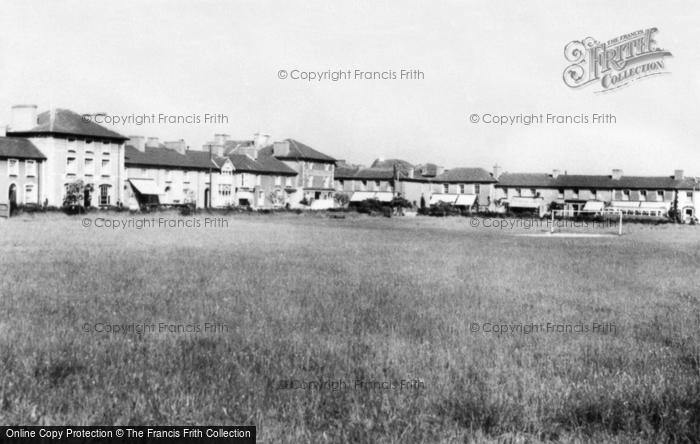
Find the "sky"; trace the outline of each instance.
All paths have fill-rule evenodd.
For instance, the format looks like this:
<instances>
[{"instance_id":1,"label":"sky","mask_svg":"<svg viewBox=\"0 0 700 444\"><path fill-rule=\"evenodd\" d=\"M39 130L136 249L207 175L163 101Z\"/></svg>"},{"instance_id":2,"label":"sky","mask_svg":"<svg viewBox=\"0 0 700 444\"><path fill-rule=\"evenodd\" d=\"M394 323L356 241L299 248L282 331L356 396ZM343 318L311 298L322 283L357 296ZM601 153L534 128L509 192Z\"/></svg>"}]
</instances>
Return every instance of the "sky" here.
<instances>
[{"instance_id":1,"label":"sky","mask_svg":"<svg viewBox=\"0 0 700 444\"><path fill-rule=\"evenodd\" d=\"M106 125L121 134L151 136L166 140L185 139L191 149L199 149L217 133L230 134L233 139L250 139L255 132L268 133L274 141L291 137L336 158L367 165L377 158L401 158L413 163L435 162L448 168L461 166L491 168L496 163L509 172L548 172L555 168L573 174L605 174L618 167L628 174L671 175L676 168L700 177L700 58L699 43L700 3L689 1L511 1L294 1L30 1L4 2L0 19L0 123L9 123L12 104L37 104L40 110L65 107L81 114L103 112L111 116L158 114L176 116L226 114L229 123ZM649 77L613 92L595 93L595 86L572 89L565 85L561 75L569 64L564 56L564 45L589 36L601 41L656 26L656 44L672 53L664 62L669 74ZM500 125L470 122L470 116L536 114L566 115L613 114L615 124ZM422 71L423 79L312 81L279 78L279 72L368 71L400 73L401 69Z\"/></svg>"}]
</instances>

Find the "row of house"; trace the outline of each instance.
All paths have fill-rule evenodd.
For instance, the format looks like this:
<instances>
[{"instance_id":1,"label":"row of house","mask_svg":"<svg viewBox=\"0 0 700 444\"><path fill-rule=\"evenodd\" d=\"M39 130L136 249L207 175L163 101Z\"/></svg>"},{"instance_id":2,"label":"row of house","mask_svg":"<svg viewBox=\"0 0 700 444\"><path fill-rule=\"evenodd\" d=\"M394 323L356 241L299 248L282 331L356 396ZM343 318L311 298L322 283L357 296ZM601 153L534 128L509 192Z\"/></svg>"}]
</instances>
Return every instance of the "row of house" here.
<instances>
[{"instance_id":1,"label":"row of house","mask_svg":"<svg viewBox=\"0 0 700 444\"><path fill-rule=\"evenodd\" d=\"M613 169L610 175L571 175L555 170L550 173L502 173L500 166L495 166L491 173L481 168L455 168L447 170L433 164L413 166L404 160L391 159L382 161L378 160L369 168L346 165L337 167L335 180L337 192L348 193L350 202L368 199L389 200L391 192L406 198L416 206L427 206L441 202L460 207L493 212L533 212L542 215L553 209L558 209L564 214L574 215L582 211L589 212L616 211L625 215L665 217L675 205L685 220L697 217L695 208L700 199L700 185L697 178L685 177L683 170L676 170L672 176L625 176L621 169Z\"/></svg>"},{"instance_id":2,"label":"row of house","mask_svg":"<svg viewBox=\"0 0 700 444\"><path fill-rule=\"evenodd\" d=\"M625 176L621 170L614 170L608 175L571 175L555 170L551 173L503 173L497 165L492 171L474 167L445 168L431 163L415 165L400 159L377 160L369 167L350 165L293 139L271 141L268 135L256 134L249 140L232 140L227 134L217 134L199 149L191 149L184 140L162 142L156 137L123 136L69 110L57 109L38 113L36 105L15 105L9 126L0 128L0 188L8 192L0 195L0 211L21 204L62 205L68 185L79 180L84 183L83 205L95 207L193 204L199 207L251 206L255 208L290 207L321 209L332 207L338 194L345 194L351 203L371 199L389 201L400 196L418 206L444 203L470 209L494 211L532 211L543 213L554 207L572 212L610 209L632 215L663 216L674 206L687 218L694 218L700 190L696 179L686 177L680 169L669 176Z\"/></svg>"},{"instance_id":3,"label":"row of house","mask_svg":"<svg viewBox=\"0 0 700 444\"><path fill-rule=\"evenodd\" d=\"M93 207L193 204L199 207L221 207L243 205L255 207L296 206L304 205L317 210L333 206L335 159L293 139L269 142L269 136L257 134L250 140L230 140L226 134L218 134L200 149L192 149L182 140L160 142L158 138L138 136L124 137L68 109L58 109L37 113L36 105L19 105L12 107L11 125L0 128L0 188L8 191L0 201L0 210L21 204L62 205L69 185L80 180L84 185L83 205Z\"/></svg>"}]
</instances>

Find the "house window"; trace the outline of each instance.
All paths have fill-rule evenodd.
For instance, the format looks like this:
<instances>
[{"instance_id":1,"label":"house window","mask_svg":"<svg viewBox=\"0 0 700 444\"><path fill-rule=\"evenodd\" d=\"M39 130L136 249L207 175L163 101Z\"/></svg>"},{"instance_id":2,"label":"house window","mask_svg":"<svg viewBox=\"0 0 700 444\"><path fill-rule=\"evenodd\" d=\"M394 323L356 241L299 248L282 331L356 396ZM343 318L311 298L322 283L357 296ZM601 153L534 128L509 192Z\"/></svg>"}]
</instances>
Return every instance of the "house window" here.
<instances>
[{"instance_id":1,"label":"house window","mask_svg":"<svg viewBox=\"0 0 700 444\"><path fill-rule=\"evenodd\" d=\"M28 177L35 177L37 169L36 168L36 161L34 160L26 160L25 163L25 176Z\"/></svg>"},{"instance_id":2,"label":"house window","mask_svg":"<svg viewBox=\"0 0 700 444\"><path fill-rule=\"evenodd\" d=\"M504 194L507 199L508 196L508 189L509 188L505 187L503 189Z\"/></svg>"},{"instance_id":3,"label":"house window","mask_svg":"<svg viewBox=\"0 0 700 444\"><path fill-rule=\"evenodd\" d=\"M687 191L686 193L686 197L688 198L692 198L692 193L691 191Z\"/></svg>"},{"instance_id":4,"label":"house window","mask_svg":"<svg viewBox=\"0 0 700 444\"><path fill-rule=\"evenodd\" d=\"M365 190L367 185L367 181L366 180L362 180L361 183L361 190Z\"/></svg>"},{"instance_id":5,"label":"house window","mask_svg":"<svg viewBox=\"0 0 700 444\"><path fill-rule=\"evenodd\" d=\"M94 173L94 163L92 158L85 158L84 161L84 174L87 175L93 175Z\"/></svg>"},{"instance_id":6,"label":"house window","mask_svg":"<svg viewBox=\"0 0 700 444\"><path fill-rule=\"evenodd\" d=\"M460 184L459 186L460 194L465 194L465 186L464 184Z\"/></svg>"},{"instance_id":7,"label":"house window","mask_svg":"<svg viewBox=\"0 0 700 444\"><path fill-rule=\"evenodd\" d=\"M231 185L225 184L220 184L219 187L219 195L222 196L230 196L231 194Z\"/></svg>"},{"instance_id":8,"label":"house window","mask_svg":"<svg viewBox=\"0 0 700 444\"><path fill-rule=\"evenodd\" d=\"M314 169L314 163L312 162L308 162L308 169Z\"/></svg>"},{"instance_id":9,"label":"house window","mask_svg":"<svg viewBox=\"0 0 700 444\"><path fill-rule=\"evenodd\" d=\"M340 180L336 181L338 182L338 188L342 190L344 186L344 180Z\"/></svg>"},{"instance_id":10,"label":"house window","mask_svg":"<svg viewBox=\"0 0 700 444\"><path fill-rule=\"evenodd\" d=\"M642 201L646 201L647 199L647 191L645 190L640 190L640 200Z\"/></svg>"},{"instance_id":11,"label":"house window","mask_svg":"<svg viewBox=\"0 0 700 444\"><path fill-rule=\"evenodd\" d=\"M593 189L592 189L590 190L589 191L591 196L593 200L597 199L597 190Z\"/></svg>"},{"instance_id":12,"label":"house window","mask_svg":"<svg viewBox=\"0 0 700 444\"><path fill-rule=\"evenodd\" d=\"M313 186L313 176L309 176L307 179L307 186L308 188L312 188Z\"/></svg>"},{"instance_id":13,"label":"house window","mask_svg":"<svg viewBox=\"0 0 700 444\"><path fill-rule=\"evenodd\" d=\"M325 164L324 167L325 171L330 171L330 164Z\"/></svg>"},{"instance_id":14,"label":"house window","mask_svg":"<svg viewBox=\"0 0 700 444\"><path fill-rule=\"evenodd\" d=\"M559 199L560 198L564 198L564 189L558 189L557 194Z\"/></svg>"},{"instance_id":15,"label":"house window","mask_svg":"<svg viewBox=\"0 0 700 444\"><path fill-rule=\"evenodd\" d=\"M188 171L184 171L183 174L183 182L186 183L190 183L190 172Z\"/></svg>"},{"instance_id":16,"label":"house window","mask_svg":"<svg viewBox=\"0 0 700 444\"><path fill-rule=\"evenodd\" d=\"M19 161L16 159L9 159L8 162L8 172L10 176L18 176L19 174Z\"/></svg>"},{"instance_id":17,"label":"house window","mask_svg":"<svg viewBox=\"0 0 700 444\"><path fill-rule=\"evenodd\" d=\"M520 188L516 188L515 191L515 195L519 197L522 195L521 190Z\"/></svg>"},{"instance_id":18,"label":"house window","mask_svg":"<svg viewBox=\"0 0 700 444\"><path fill-rule=\"evenodd\" d=\"M443 184L443 193L447 194L448 192L449 194L449 184Z\"/></svg>"},{"instance_id":19,"label":"house window","mask_svg":"<svg viewBox=\"0 0 700 444\"><path fill-rule=\"evenodd\" d=\"M379 190L381 186L381 182L380 180L376 180L374 181L375 187L376 188L374 189Z\"/></svg>"},{"instance_id":20,"label":"house window","mask_svg":"<svg viewBox=\"0 0 700 444\"><path fill-rule=\"evenodd\" d=\"M68 157L66 163L66 172L69 174L75 174L76 172L76 158L74 157Z\"/></svg>"},{"instance_id":21,"label":"house window","mask_svg":"<svg viewBox=\"0 0 700 444\"><path fill-rule=\"evenodd\" d=\"M282 182L282 177L280 176L275 176L275 183L274 181L275 186L281 186Z\"/></svg>"},{"instance_id":22,"label":"house window","mask_svg":"<svg viewBox=\"0 0 700 444\"><path fill-rule=\"evenodd\" d=\"M664 194L663 190L657 190L657 200L660 201L664 201Z\"/></svg>"},{"instance_id":23,"label":"house window","mask_svg":"<svg viewBox=\"0 0 700 444\"><path fill-rule=\"evenodd\" d=\"M24 202L27 203L37 203L38 199L37 198L37 192L36 194L37 189L35 185L33 184L27 184L25 185L24 194Z\"/></svg>"},{"instance_id":24,"label":"house window","mask_svg":"<svg viewBox=\"0 0 700 444\"><path fill-rule=\"evenodd\" d=\"M165 173L165 181L168 182L172 182L172 170L166 170Z\"/></svg>"},{"instance_id":25,"label":"house window","mask_svg":"<svg viewBox=\"0 0 700 444\"><path fill-rule=\"evenodd\" d=\"M628 188L627 190L623 190L623 200L629 200L630 198L630 191Z\"/></svg>"},{"instance_id":26,"label":"house window","mask_svg":"<svg viewBox=\"0 0 700 444\"><path fill-rule=\"evenodd\" d=\"M530 189L530 195L534 197L534 195L535 197L537 193L536 189L532 188L534 189Z\"/></svg>"},{"instance_id":27,"label":"house window","mask_svg":"<svg viewBox=\"0 0 700 444\"><path fill-rule=\"evenodd\" d=\"M110 160L108 159L102 159L101 164L101 174L106 176L109 175L110 171Z\"/></svg>"},{"instance_id":28,"label":"house window","mask_svg":"<svg viewBox=\"0 0 700 444\"><path fill-rule=\"evenodd\" d=\"M474 186L475 194L479 194L480 192L480 184L475 184Z\"/></svg>"},{"instance_id":29,"label":"house window","mask_svg":"<svg viewBox=\"0 0 700 444\"><path fill-rule=\"evenodd\" d=\"M292 177L287 177L286 180L286 185L287 187L291 187L293 186Z\"/></svg>"},{"instance_id":30,"label":"house window","mask_svg":"<svg viewBox=\"0 0 700 444\"><path fill-rule=\"evenodd\" d=\"M579 189L573 189L572 191L572 195L573 199L578 199L579 195Z\"/></svg>"},{"instance_id":31,"label":"house window","mask_svg":"<svg viewBox=\"0 0 700 444\"><path fill-rule=\"evenodd\" d=\"M100 186L100 205L103 206L110 205L111 201L110 192L111 185L105 184L101 185Z\"/></svg>"}]
</instances>

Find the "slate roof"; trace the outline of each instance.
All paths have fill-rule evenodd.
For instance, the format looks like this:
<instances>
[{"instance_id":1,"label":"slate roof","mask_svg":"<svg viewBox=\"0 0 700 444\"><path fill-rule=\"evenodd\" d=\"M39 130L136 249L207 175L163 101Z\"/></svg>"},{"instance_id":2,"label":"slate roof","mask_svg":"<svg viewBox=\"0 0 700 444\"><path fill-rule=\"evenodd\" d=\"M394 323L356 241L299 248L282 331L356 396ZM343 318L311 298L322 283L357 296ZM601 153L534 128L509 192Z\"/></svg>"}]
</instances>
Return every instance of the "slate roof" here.
<instances>
[{"instance_id":1,"label":"slate roof","mask_svg":"<svg viewBox=\"0 0 700 444\"><path fill-rule=\"evenodd\" d=\"M121 141L129 140L128 138L91 121L76 113L70 110L64 109L54 109L56 110L42 112L37 117L38 125L29 130L23 131L8 131L8 134L24 135L37 134L48 134L68 136L86 136Z\"/></svg>"},{"instance_id":2,"label":"slate roof","mask_svg":"<svg viewBox=\"0 0 700 444\"><path fill-rule=\"evenodd\" d=\"M355 168L341 167L335 169L334 176L335 179L344 180L392 180L394 177L394 172L393 168ZM407 178L407 173L399 171L399 178L402 179Z\"/></svg>"},{"instance_id":3,"label":"slate roof","mask_svg":"<svg viewBox=\"0 0 700 444\"><path fill-rule=\"evenodd\" d=\"M482 168L477 168L462 167L458 168L454 168L446 171L434 178L433 181L438 182L471 182L492 183L497 182L490 173Z\"/></svg>"},{"instance_id":4,"label":"slate roof","mask_svg":"<svg viewBox=\"0 0 700 444\"><path fill-rule=\"evenodd\" d=\"M502 187L555 187L551 174L541 173L502 173L498 179L497 186Z\"/></svg>"},{"instance_id":5,"label":"slate roof","mask_svg":"<svg viewBox=\"0 0 700 444\"><path fill-rule=\"evenodd\" d=\"M271 157L259 157L255 159L243 154L231 154L227 156L232 161L234 168L238 171L251 172L261 174L294 175L296 176L297 172L280 161Z\"/></svg>"},{"instance_id":6,"label":"slate roof","mask_svg":"<svg viewBox=\"0 0 700 444\"><path fill-rule=\"evenodd\" d=\"M335 159L293 139L285 139L284 141L289 142L289 154L285 156L274 156L279 159L300 160L305 160L325 162L335 162ZM272 145L268 145L267 147L261 148L258 155L269 156L273 156L274 150Z\"/></svg>"},{"instance_id":7,"label":"slate roof","mask_svg":"<svg viewBox=\"0 0 700 444\"><path fill-rule=\"evenodd\" d=\"M528 187L551 188L580 188L603 189L693 189L695 183L693 178L676 179L671 176L622 176L618 179L614 179L609 175L574 175L560 174L557 178L553 178L551 174L541 173L504 173L499 178L497 186L502 187Z\"/></svg>"},{"instance_id":8,"label":"slate roof","mask_svg":"<svg viewBox=\"0 0 700 444\"><path fill-rule=\"evenodd\" d=\"M125 166L147 166L171 168L208 170L210 166L216 169L220 168L227 159L231 160L235 170L263 174L295 175L298 173L277 159L269 157L264 157L254 160L244 154L232 154L223 157L213 156L211 163L208 151L190 150L186 151L184 155L174 150L163 146L155 147L146 147L143 153L131 145L127 145L125 151Z\"/></svg>"},{"instance_id":9,"label":"slate roof","mask_svg":"<svg viewBox=\"0 0 700 444\"><path fill-rule=\"evenodd\" d=\"M386 168L393 169L395 164L400 169L398 170L404 172L408 172L414 168L412 164L404 160L400 159L383 159L385 160L376 159L371 166L373 168Z\"/></svg>"},{"instance_id":10,"label":"slate roof","mask_svg":"<svg viewBox=\"0 0 700 444\"><path fill-rule=\"evenodd\" d=\"M45 160L46 158L40 150L29 140L23 138L5 137L0 137L0 158L34 159L41 160Z\"/></svg>"},{"instance_id":11,"label":"slate roof","mask_svg":"<svg viewBox=\"0 0 700 444\"><path fill-rule=\"evenodd\" d=\"M209 152L201 151L188 150L185 155L179 153L173 149L162 147L146 147L144 153L130 145L127 145L125 149L125 166L144 166L167 167L187 169L208 169L210 165Z\"/></svg>"}]
</instances>

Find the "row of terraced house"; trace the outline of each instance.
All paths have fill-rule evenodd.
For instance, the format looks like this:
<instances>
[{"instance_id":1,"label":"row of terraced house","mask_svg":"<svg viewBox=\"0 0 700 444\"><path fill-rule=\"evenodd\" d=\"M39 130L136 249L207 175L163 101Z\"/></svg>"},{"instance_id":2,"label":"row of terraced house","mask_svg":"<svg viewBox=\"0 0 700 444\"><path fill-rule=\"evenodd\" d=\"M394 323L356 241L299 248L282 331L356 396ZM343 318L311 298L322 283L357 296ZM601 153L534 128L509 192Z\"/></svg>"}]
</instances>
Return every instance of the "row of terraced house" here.
<instances>
[{"instance_id":1,"label":"row of terraced house","mask_svg":"<svg viewBox=\"0 0 700 444\"><path fill-rule=\"evenodd\" d=\"M272 142L264 133L245 140L234 140L225 134L217 134L199 149L191 149L184 140L162 141L155 137L134 136L126 137L100 125L82 115L66 109L54 109L38 113L35 105L13 106L10 125L0 127L0 190L0 213L18 205L62 205L69 185L77 181L84 183L83 205L93 207L128 206L135 209L156 205L195 205L199 207L247 206L254 208L294 208L327 209L343 201L354 203L370 199L389 201L401 196L417 207L443 203L473 211L525 211L543 214L553 207L572 212L611 209L630 215L665 217L672 208L678 210L685 220L695 219L700 190L697 179L685 176L681 169L668 176L625 176L620 169L604 175L572 175L555 170L550 173L503 173L497 165L490 171L476 167L444 168L431 163L415 165L401 159L377 160L369 167L350 165L292 138ZM343 194L348 199L336 199Z\"/></svg>"}]
</instances>

